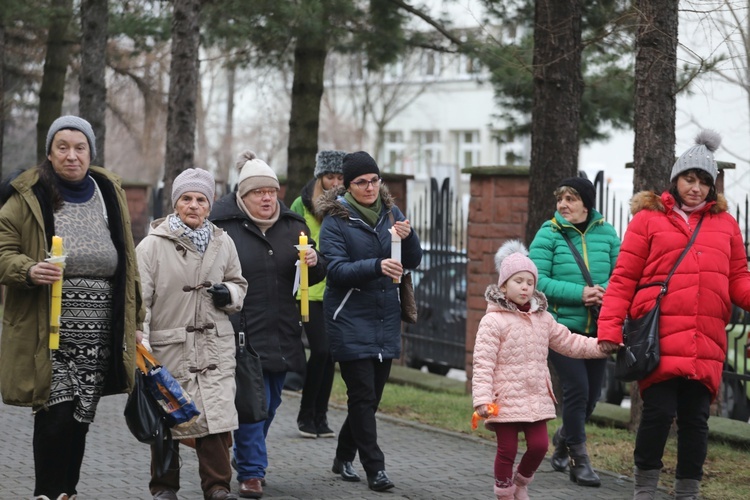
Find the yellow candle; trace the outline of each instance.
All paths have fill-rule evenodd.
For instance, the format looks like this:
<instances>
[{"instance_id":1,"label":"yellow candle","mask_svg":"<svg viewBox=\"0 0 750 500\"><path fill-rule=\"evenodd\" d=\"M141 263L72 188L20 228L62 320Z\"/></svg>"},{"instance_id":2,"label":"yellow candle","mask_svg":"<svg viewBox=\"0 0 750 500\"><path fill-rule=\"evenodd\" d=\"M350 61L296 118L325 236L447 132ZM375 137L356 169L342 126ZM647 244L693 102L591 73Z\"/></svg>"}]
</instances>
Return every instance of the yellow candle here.
<instances>
[{"instance_id":1,"label":"yellow candle","mask_svg":"<svg viewBox=\"0 0 750 500\"><path fill-rule=\"evenodd\" d=\"M300 311L303 322L309 322L309 296L308 273L308 267L305 261L305 257L308 244L308 236L301 231L299 238L300 279Z\"/></svg>"},{"instance_id":2,"label":"yellow candle","mask_svg":"<svg viewBox=\"0 0 750 500\"><path fill-rule=\"evenodd\" d=\"M51 295L50 329L49 342L49 349L59 349L59 339L61 308L62 292L62 276L59 280L52 284ZM62 257L63 253L63 245L62 238L58 236L53 236L52 241L52 246L51 255L53 258L58 257ZM64 263L55 261L55 265L62 268Z\"/></svg>"}]
</instances>

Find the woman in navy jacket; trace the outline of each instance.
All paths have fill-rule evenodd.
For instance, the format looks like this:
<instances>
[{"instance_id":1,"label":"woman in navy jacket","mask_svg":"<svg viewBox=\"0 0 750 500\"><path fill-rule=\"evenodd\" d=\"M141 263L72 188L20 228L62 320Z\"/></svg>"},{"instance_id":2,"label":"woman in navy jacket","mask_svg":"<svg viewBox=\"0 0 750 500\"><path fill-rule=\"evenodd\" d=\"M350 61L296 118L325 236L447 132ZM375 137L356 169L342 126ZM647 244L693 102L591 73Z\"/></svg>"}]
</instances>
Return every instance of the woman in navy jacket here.
<instances>
[{"instance_id":1,"label":"woman in navy jacket","mask_svg":"<svg viewBox=\"0 0 750 500\"><path fill-rule=\"evenodd\" d=\"M397 280L403 273L403 269L415 269L421 261L422 251L418 237L381 182L379 169L373 158L364 151L346 154L343 161L344 188L328 193L320 205L320 211L325 214L320 233L320 249L329 264L324 301L324 311L333 360L339 362L342 377L347 385L348 415L339 433L338 444L332 470L348 482L361 480L351 465L357 452L367 475L369 489L382 492L395 486L386 475L384 456L377 443L376 413L393 359L400 357L401 345L400 301ZM401 238L401 261L391 259L391 227Z\"/></svg>"}]
</instances>

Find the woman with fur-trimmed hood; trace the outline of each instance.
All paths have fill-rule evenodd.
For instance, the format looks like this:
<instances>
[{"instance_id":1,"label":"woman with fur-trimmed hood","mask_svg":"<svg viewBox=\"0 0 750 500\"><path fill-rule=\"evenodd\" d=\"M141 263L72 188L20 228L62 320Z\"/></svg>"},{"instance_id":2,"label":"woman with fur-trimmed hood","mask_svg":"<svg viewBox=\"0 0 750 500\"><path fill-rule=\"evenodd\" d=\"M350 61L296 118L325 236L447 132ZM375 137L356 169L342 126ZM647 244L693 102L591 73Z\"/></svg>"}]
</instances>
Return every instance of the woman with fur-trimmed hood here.
<instances>
[{"instance_id":1,"label":"woman with fur-trimmed hood","mask_svg":"<svg viewBox=\"0 0 750 500\"><path fill-rule=\"evenodd\" d=\"M678 427L678 453L675 489L678 498L697 498L707 447L709 405L718 393L727 347L726 326L734 303L745 309L750 309L750 274L740 229L735 219L728 213L726 199L716 191L717 165L713 155L722 140L716 132L704 129L696 138L695 144L678 159L671 172L671 185L665 193L640 192L630 201L633 218L628 227L604 300L598 324L598 339L622 342L622 328L625 317L640 318L654 307L660 287L642 285L665 280L696 229L698 233L693 244L670 280L668 291L661 300L659 328L661 359L659 366L638 384L645 406L635 445L635 494L650 498L657 486L665 444L675 415Z\"/></svg>"},{"instance_id":2,"label":"woman with fur-trimmed hood","mask_svg":"<svg viewBox=\"0 0 750 500\"><path fill-rule=\"evenodd\" d=\"M341 374L347 386L348 402L348 415L339 433L338 444L332 470L347 481L359 481L361 477L354 471L352 463L358 451L371 490L382 491L394 486L386 474L384 454L378 446L375 415L390 371L392 360L399 358L401 351L401 318L398 280L406 269L414 269L421 263L422 251L418 236L381 182L379 169L374 159L365 151L344 155L342 166L344 188L330 191L320 203L320 212L325 214L320 233L320 249L329 264L323 307L333 360L339 362ZM391 230L401 238L401 261L391 258Z\"/></svg>"}]
</instances>

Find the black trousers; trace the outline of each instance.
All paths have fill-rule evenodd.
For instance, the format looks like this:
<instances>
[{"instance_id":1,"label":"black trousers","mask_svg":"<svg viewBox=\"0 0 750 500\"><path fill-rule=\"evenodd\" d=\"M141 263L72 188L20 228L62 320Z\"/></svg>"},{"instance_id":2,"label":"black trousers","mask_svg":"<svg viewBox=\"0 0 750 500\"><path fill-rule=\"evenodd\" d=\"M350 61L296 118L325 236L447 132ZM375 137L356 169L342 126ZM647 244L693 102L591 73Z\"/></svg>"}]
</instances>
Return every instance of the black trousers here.
<instances>
[{"instance_id":1,"label":"black trousers","mask_svg":"<svg viewBox=\"0 0 750 500\"><path fill-rule=\"evenodd\" d=\"M360 360L338 362L342 377L347 387L348 405L348 413L339 434L336 456L341 461L353 461L357 452L367 476L373 476L379 471L385 469L385 460L384 455L377 443L377 429L375 417L391 367L392 360L364 359Z\"/></svg>"},{"instance_id":2,"label":"black trousers","mask_svg":"<svg viewBox=\"0 0 750 500\"><path fill-rule=\"evenodd\" d=\"M707 424L711 399L711 394L708 388L700 382L683 378L674 378L650 386L642 392L643 406L642 418L637 434L634 455L635 465L642 470L662 469L663 465L662 460L664 449L672 423L676 414L678 448L675 478L701 480L703 475L703 465L707 454L708 428Z\"/></svg>"},{"instance_id":3,"label":"black trousers","mask_svg":"<svg viewBox=\"0 0 750 500\"><path fill-rule=\"evenodd\" d=\"M330 352L328 335L325 329L325 321L322 301L310 301L309 306L309 321L304 326L310 350L310 356L307 362L305 378L300 405L300 417L304 414L313 417L326 415L334 378L335 368Z\"/></svg>"},{"instance_id":4,"label":"black trousers","mask_svg":"<svg viewBox=\"0 0 750 500\"><path fill-rule=\"evenodd\" d=\"M44 495L50 498L57 498L62 494L72 495L77 493L77 484L79 480L89 424L77 421L74 417L75 401L60 403L50 406L48 410L39 410L34 417L33 451L34 457L35 479L34 496Z\"/></svg>"}]
</instances>

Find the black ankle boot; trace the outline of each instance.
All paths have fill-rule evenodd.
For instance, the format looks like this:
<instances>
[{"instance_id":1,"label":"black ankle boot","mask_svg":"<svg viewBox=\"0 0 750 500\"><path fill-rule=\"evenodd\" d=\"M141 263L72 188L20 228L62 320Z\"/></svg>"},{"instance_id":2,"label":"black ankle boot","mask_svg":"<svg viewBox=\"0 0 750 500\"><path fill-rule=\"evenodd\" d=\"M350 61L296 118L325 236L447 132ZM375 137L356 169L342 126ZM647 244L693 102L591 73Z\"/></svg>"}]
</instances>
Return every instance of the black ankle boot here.
<instances>
[{"instance_id":1,"label":"black ankle boot","mask_svg":"<svg viewBox=\"0 0 750 500\"><path fill-rule=\"evenodd\" d=\"M601 482L599 477L591 466L585 443L574 445L569 445L568 447L570 458L570 480L582 486L592 486L596 487L600 486Z\"/></svg>"},{"instance_id":2,"label":"black ankle boot","mask_svg":"<svg viewBox=\"0 0 750 500\"><path fill-rule=\"evenodd\" d=\"M569 458L568 449L565 440L564 428L562 426L557 429L552 439L552 442L555 447L551 457L551 464L553 469L563 473L569 464Z\"/></svg>"}]
</instances>

